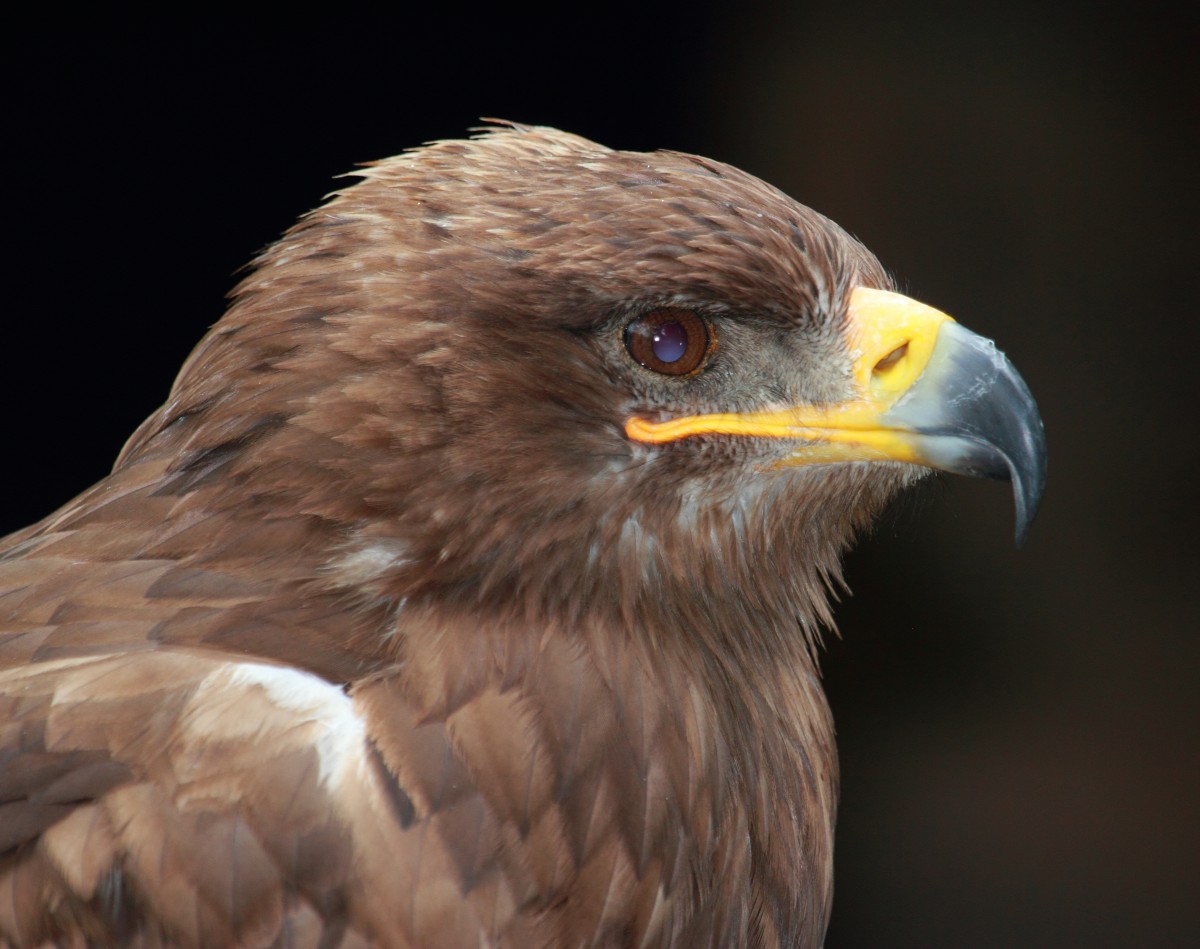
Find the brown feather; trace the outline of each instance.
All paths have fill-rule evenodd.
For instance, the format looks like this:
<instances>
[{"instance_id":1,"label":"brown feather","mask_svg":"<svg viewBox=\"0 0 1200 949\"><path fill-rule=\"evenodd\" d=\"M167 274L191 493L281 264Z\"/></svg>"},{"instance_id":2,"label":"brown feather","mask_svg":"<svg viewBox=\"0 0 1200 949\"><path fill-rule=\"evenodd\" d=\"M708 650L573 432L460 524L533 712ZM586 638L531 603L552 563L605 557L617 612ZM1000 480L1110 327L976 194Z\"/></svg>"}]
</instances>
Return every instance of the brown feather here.
<instances>
[{"instance_id":1,"label":"brown feather","mask_svg":"<svg viewBox=\"0 0 1200 949\"><path fill-rule=\"evenodd\" d=\"M739 170L690 155L620 153L558 131L509 126L375 163L262 255L226 314L187 360L166 405L131 437L111 475L52 516L0 545L0 947L97 942L149 946L819 946L828 916L836 774L832 729L812 654L841 552L914 470L898 464L763 472L779 446L710 439L659 451L626 440L622 420L635 411L742 409L785 400L828 402L850 393L842 320L850 287L890 285L875 259L835 225ZM722 347L745 371L705 373L685 390L667 388L624 360L619 330L634 312L659 304L691 307L723 320Z\"/></svg>"}]
</instances>

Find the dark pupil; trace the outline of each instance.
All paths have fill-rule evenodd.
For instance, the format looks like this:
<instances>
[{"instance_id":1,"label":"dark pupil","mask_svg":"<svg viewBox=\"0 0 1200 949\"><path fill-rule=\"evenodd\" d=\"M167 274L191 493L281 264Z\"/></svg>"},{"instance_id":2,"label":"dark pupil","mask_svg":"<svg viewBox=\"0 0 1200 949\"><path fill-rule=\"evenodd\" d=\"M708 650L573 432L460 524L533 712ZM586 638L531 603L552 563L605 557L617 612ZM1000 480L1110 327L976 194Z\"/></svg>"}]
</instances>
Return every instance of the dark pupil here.
<instances>
[{"instance_id":1,"label":"dark pupil","mask_svg":"<svg viewBox=\"0 0 1200 949\"><path fill-rule=\"evenodd\" d=\"M652 347L655 357L665 363L673 363L682 357L686 351L688 340L687 330L678 322L669 322L656 327L652 339Z\"/></svg>"}]
</instances>

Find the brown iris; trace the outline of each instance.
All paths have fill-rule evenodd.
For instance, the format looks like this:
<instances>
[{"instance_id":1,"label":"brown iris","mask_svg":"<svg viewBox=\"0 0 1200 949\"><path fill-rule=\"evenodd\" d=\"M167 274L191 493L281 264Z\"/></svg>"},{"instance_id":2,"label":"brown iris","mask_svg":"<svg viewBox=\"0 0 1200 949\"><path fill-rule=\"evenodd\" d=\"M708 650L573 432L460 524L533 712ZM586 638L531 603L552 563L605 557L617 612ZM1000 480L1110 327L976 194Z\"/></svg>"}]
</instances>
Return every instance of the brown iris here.
<instances>
[{"instance_id":1,"label":"brown iris","mask_svg":"<svg viewBox=\"0 0 1200 949\"><path fill-rule=\"evenodd\" d=\"M658 309L645 314L631 322L625 330L625 345L632 357L645 368L667 375L683 375L696 372L702 368L713 350L715 341L705 320L692 311L676 309Z\"/></svg>"}]
</instances>

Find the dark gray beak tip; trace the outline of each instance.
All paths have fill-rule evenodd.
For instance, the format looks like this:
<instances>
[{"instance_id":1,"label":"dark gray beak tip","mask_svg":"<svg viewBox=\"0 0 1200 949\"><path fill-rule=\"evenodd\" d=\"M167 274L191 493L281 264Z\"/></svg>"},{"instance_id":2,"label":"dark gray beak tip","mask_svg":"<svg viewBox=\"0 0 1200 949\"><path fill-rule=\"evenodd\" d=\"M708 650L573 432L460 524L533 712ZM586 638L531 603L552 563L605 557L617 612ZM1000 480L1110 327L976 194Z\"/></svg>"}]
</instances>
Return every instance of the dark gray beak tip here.
<instances>
[{"instance_id":1,"label":"dark gray beak tip","mask_svg":"<svg viewBox=\"0 0 1200 949\"><path fill-rule=\"evenodd\" d=\"M1014 468L1011 472L1016 513L1015 544L1018 549L1023 547L1028 537L1034 519L1039 508L1045 485L1046 471L1045 447L1043 441L1039 467L1036 472L1028 471L1024 472Z\"/></svg>"},{"instance_id":2,"label":"dark gray beak tip","mask_svg":"<svg viewBox=\"0 0 1200 949\"><path fill-rule=\"evenodd\" d=\"M1000 449L1004 456L1013 490L1016 513L1015 544L1020 549L1025 543L1044 494L1047 472L1047 451L1044 426L1035 402L1024 381L1009 364L1011 374L1008 381L1014 391L1012 420Z\"/></svg>"},{"instance_id":3,"label":"dark gray beak tip","mask_svg":"<svg viewBox=\"0 0 1200 949\"><path fill-rule=\"evenodd\" d=\"M1045 489L1047 454L1044 426L1035 401L1023 379L995 344L952 322L941 327L938 341L922 377L888 414L897 424L916 432L924 463L942 470L969 476L1012 481L1016 513L1015 541L1018 548L1025 542Z\"/></svg>"}]
</instances>

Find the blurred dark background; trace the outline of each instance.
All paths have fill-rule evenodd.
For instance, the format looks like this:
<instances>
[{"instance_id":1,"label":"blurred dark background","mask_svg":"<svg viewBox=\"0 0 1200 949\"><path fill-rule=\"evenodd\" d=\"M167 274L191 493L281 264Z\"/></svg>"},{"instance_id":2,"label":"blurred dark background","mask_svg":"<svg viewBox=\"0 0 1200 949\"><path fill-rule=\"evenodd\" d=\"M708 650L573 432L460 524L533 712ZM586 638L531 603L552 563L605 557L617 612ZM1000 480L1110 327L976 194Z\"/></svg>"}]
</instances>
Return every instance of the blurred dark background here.
<instances>
[{"instance_id":1,"label":"blurred dark background","mask_svg":"<svg viewBox=\"0 0 1200 949\"><path fill-rule=\"evenodd\" d=\"M382 19L350 7L303 19L169 22L105 17L6 29L3 47L6 280L0 372L4 442L0 535L42 517L105 473L129 432L162 401L186 353L221 313L236 270L333 187L333 175L432 138L459 136L482 115L561 126L617 147L695 151L745 167L837 220L870 245L910 292L998 341L1025 376L1043 408L1051 452L1049 489L1027 548L1013 550L1007 487L940 477L904 500L850 559L840 638L829 636L825 666L844 761L835 907L828 947L1200 946L1200 638L1197 627L1196 240L1197 127L1196 31L1161 7L924 3L750 3L647 8L632 4L534 19L512 13L402 12Z\"/></svg>"}]
</instances>

